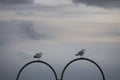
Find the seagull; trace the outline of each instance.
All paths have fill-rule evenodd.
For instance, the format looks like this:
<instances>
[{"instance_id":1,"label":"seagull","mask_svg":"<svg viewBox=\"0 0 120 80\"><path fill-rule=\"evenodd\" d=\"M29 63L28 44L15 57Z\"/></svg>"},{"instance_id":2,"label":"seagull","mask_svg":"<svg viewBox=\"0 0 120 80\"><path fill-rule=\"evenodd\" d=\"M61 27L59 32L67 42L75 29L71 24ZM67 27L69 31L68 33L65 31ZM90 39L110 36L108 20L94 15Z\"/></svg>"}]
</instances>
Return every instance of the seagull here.
<instances>
[{"instance_id":1,"label":"seagull","mask_svg":"<svg viewBox=\"0 0 120 80\"><path fill-rule=\"evenodd\" d=\"M83 56L83 54L84 54L86 50L84 49L83 49L77 53L76 56Z\"/></svg>"},{"instance_id":2,"label":"seagull","mask_svg":"<svg viewBox=\"0 0 120 80\"><path fill-rule=\"evenodd\" d=\"M43 53L39 52L40 53L36 53L33 58L37 58L40 59L42 57Z\"/></svg>"}]
</instances>

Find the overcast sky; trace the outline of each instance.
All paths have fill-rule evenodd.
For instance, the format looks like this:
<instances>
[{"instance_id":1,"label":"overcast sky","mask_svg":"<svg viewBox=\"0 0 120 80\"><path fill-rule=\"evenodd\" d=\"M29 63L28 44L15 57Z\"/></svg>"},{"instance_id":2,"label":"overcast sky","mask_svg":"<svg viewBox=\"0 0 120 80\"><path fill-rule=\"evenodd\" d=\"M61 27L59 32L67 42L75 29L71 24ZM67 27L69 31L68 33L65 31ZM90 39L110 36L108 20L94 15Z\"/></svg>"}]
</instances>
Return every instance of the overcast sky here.
<instances>
[{"instance_id":1,"label":"overcast sky","mask_svg":"<svg viewBox=\"0 0 120 80\"><path fill-rule=\"evenodd\" d=\"M120 27L120 0L106 0L108 1L100 0L44 0L0 0L0 80L15 80L18 72L23 65L30 61L34 60L33 57L35 53L40 52L44 52L44 56L40 59L47 62L54 67L59 79L62 70L69 61L76 58L75 54L82 49L86 49L86 52L84 56L93 60L99 64L103 70L105 74L106 80L116 80L120 79L120 73L119 69L120 65ZM64 78L64 80L77 80L81 79L88 80L88 79L93 80L101 80L101 75L97 68L92 64L86 61L80 62L79 61L70 65L70 66L66 71ZM53 75L48 67L42 64L32 64L26 68L20 78L20 80L27 80L34 79L39 80L37 79L49 80L54 78Z\"/></svg>"}]
</instances>

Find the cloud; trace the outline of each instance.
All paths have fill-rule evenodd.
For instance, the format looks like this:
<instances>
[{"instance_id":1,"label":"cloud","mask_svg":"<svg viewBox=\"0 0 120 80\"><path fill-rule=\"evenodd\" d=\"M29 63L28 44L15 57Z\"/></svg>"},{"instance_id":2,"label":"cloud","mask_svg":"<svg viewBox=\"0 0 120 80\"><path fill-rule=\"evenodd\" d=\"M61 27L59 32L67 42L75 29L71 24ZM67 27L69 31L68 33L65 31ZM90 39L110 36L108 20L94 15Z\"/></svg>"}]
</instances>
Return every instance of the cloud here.
<instances>
[{"instance_id":1,"label":"cloud","mask_svg":"<svg viewBox=\"0 0 120 80\"><path fill-rule=\"evenodd\" d=\"M18 57L22 60L26 60L31 58L33 56L28 55L26 52L20 51L22 52L18 52L17 57Z\"/></svg>"},{"instance_id":2,"label":"cloud","mask_svg":"<svg viewBox=\"0 0 120 80\"><path fill-rule=\"evenodd\" d=\"M19 34L23 37L28 38L34 40L36 40L45 39L47 36L48 35L43 33L37 32L37 30L35 30L34 26L33 28L34 24L30 22L23 22L20 29L21 29L21 34Z\"/></svg>"},{"instance_id":3,"label":"cloud","mask_svg":"<svg viewBox=\"0 0 120 80\"><path fill-rule=\"evenodd\" d=\"M54 13L55 16L55 13L59 13L57 12L64 9L61 8L56 6L55 8L55 6L51 6L38 4L28 4L20 5L22 4L18 5L8 5L0 4L0 11L4 10L8 11L12 11L18 16L30 16L37 15L33 13L38 13L42 11L43 12L47 12L47 14L42 13L44 14L41 15L50 15L48 14ZM6 14L8 14L7 12Z\"/></svg>"},{"instance_id":4,"label":"cloud","mask_svg":"<svg viewBox=\"0 0 120 80\"><path fill-rule=\"evenodd\" d=\"M32 17L33 13L32 11L28 11L22 12L18 11L17 13L16 11L16 15L25 16L30 16L31 15Z\"/></svg>"},{"instance_id":5,"label":"cloud","mask_svg":"<svg viewBox=\"0 0 120 80\"><path fill-rule=\"evenodd\" d=\"M78 4L78 3L85 4L89 6L89 5L92 6L96 6L108 8L120 7L120 1L118 0L72 0L73 3Z\"/></svg>"},{"instance_id":6,"label":"cloud","mask_svg":"<svg viewBox=\"0 0 120 80\"><path fill-rule=\"evenodd\" d=\"M35 26L33 22L31 21L14 20L0 20L0 45L3 45L1 46L8 44L26 40L45 40L50 38L51 40L51 35L53 34L51 30L52 29L50 29L46 26L41 23L38 24L40 25ZM38 26L40 27L37 27Z\"/></svg>"},{"instance_id":7,"label":"cloud","mask_svg":"<svg viewBox=\"0 0 120 80\"><path fill-rule=\"evenodd\" d=\"M33 3L33 0L0 0L0 4L28 4Z\"/></svg>"}]
</instances>

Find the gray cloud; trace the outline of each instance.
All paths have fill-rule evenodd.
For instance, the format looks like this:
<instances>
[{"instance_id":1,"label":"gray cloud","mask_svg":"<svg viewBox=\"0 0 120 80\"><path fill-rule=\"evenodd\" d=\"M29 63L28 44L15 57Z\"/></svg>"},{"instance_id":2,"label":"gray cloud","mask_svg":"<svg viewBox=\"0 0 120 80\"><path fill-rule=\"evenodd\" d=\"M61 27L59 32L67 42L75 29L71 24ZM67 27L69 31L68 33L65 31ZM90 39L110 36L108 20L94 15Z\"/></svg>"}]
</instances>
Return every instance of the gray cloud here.
<instances>
[{"instance_id":1,"label":"gray cloud","mask_svg":"<svg viewBox=\"0 0 120 80\"><path fill-rule=\"evenodd\" d=\"M18 11L17 13L16 11L16 15L25 16L32 16L33 14L33 12L32 11L28 11L22 12Z\"/></svg>"},{"instance_id":2,"label":"gray cloud","mask_svg":"<svg viewBox=\"0 0 120 80\"><path fill-rule=\"evenodd\" d=\"M23 41L24 40L41 40L45 39L43 40L50 38L52 34L53 33L48 33L50 32L52 32L48 30L51 30L46 28L49 28L44 25L40 24L38 25L39 27L40 28L36 29L33 22L31 21L14 20L6 20L8 21L3 20L3 22L1 19L0 24L0 45L4 45L9 44L13 42L14 42L14 43L19 41L19 40ZM45 27L44 29L42 28Z\"/></svg>"},{"instance_id":3,"label":"gray cloud","mask_svg":"<svg viewBox=\"0 0 120 80\"><path fill-rule=\"evenodd\" d=\"M0 0L0 4L26 4L33 3L33 0Z\"/></svg>"},{"instance_id":4,"label":"gray cloud","mask_svg":"<svg viewBox=\"0 0 120 80\"><path fill-rule=\"evenodd\" d=\"M110 8L116 7L120 7L120 1L118 0L72 0L72 2L76 4L80 3L93 6L105 7Z\"/></svg>"},{"instance_id":5,"label":"gray cloud","mask_svg":"<svg viewBox=\"0 0 120 80\"><path fill-rule=\"evenodd\" d=\"M31 58L33 57L29 55L25 52L21 51L22 52L17 52L19 53L15 56L18 57L22 60L26 60Z\"/></svg>"},{"instance_id":6,"label":"gray cloud","mask_svg":"<svg viewBox=\"0 0 120 80\"><path fill-rule=\"evenodd\" d=\"M47 37L47 34L42 33L38 32L37 33L37 29L36 31L33 26L34 26L33 23L29 22L25 23L27 22L23 22L23 24L21 26L21 34L19 34L23 37L35 40L44 39Z\"/></svg>"},{"instance_id":7,"label":"gray cloud","mask_svg":"<svg viewBox=\"0 0 120 80\"><path fill-rule=\"evenodd\" d=\"M7 4L9 3L1 3L0 1L0 10L17 10L17 13L15 14L23 15L30 14L28 15L34 14L30 11L34 10L32 11L36 10L47 11L54 11L55 12L56 11L63 10L62 7L56 6L52 6L40 4L39 5L37 4L33 4L35 3L31 4L27 3L29 4L26 3L23 4L21 3L22 4L18 3L11 4L13 3L9 4L11 3ZM18 10L22 10L23 12L18 11ZM24 10L25 10L25 11L24 12ZM27 11L28 11L28 12L27 13Z\"/></svg>"}]
</instances>

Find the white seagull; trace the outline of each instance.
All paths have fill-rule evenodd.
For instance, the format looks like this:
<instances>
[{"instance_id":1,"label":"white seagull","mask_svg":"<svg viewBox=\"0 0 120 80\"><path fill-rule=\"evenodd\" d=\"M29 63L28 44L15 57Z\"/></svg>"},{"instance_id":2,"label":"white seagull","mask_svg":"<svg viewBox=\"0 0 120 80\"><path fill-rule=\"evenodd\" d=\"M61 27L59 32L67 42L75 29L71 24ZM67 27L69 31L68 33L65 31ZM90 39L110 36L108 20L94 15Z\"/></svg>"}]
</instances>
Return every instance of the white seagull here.
<instances>
[{"instance_id":1,"label":"white seagull","mask_svg":"<svg viewBox=\"0 0 120 80\"><path fill-rule=\"evenodd\" d=\"M40 53L36 53L33 58L37 58L40 59L42 57L43 53L39 52Z\"/></svg>"},{"instance_id":2,"label":"white seagull","mask_svg":"<svg viewBox=\"0 0 120 80\"><path fill-rule=\"evenodd\" d=\"M83 54L84 54L86 50L84 49L83 49L77 53L76 56L83 56Z\"/></svg>"}]
</instances>

